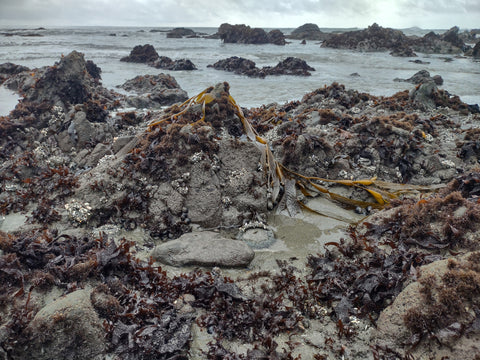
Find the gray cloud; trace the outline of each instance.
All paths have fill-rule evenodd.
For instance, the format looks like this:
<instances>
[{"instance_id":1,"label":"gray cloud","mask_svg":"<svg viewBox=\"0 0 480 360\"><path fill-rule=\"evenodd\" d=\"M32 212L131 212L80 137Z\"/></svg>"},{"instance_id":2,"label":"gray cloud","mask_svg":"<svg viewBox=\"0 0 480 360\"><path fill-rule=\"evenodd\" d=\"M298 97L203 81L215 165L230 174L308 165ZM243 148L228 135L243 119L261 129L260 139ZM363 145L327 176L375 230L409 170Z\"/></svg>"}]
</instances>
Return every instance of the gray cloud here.
<instances>
[{"instance_id":1,"label":"gray cloud","mask_svg":"<svg viewBox=\"0 0 480 360\"><path fill-rule=\"evenodd\" d=\"M462 27L480 27L480 1L476 0L388 0L248 0L241 1L225 0L84 0L80 2L76 0L0 0L0 25L91 25L168 26L180 25L187 26L217 26L224 22L241 23L253 26L274 27L295 27L307 22L313 22L322 27L364 27L376 22L383 26L394 27L406 27L415 25L426 28L448 28L454 25Z\"/></svg>"}]
</instances>

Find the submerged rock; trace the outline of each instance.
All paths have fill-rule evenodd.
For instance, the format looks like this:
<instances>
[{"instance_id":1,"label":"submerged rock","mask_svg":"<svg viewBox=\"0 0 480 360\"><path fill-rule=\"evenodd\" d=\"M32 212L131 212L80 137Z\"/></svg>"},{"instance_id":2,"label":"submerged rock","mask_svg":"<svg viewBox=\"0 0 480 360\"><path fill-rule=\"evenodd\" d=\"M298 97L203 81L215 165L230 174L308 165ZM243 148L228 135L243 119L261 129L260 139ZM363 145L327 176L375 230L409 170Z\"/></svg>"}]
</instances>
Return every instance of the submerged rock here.
<instances>
[{"instance_id":1,"label":"submerged rock","mask_svg":"<svg viewBox=\"0 0 480 360\"><path fill-rule=\"evenodd\" d=\"M179 238L157 246L153 251L152 255L155 260L165 264L176 266L195 265L205 266L234 267L239 267L246 266L254 259L254 253L247 244L238 240L234 240L223 237L217 233L207 231L184 234Z\"/></svg>"}]
</instances>

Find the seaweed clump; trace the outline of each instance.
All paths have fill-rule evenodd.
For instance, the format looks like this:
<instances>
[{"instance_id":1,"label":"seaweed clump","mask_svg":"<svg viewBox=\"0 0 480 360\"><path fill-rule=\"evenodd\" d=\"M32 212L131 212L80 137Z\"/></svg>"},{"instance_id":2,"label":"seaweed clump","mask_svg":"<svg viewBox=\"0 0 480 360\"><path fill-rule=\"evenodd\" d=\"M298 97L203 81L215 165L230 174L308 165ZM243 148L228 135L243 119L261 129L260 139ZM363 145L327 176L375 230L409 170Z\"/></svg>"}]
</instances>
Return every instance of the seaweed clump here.
<instances>
[{"instance_id":1,"label":"seaweed clump","mask_svg":"<svg viewBox=\"0 0 480 360\"><path fill-rule=\"evenodd\" d=\"M104 237L97 238L62 235L50 230L37 230L13 236L0 232L0 246L3 252L0 256L0 312L11 315L4 325L5 333L0 342L0 346L13 358L24 351L32 341L39 341L30 330L30 323L39 310L37 300L39 293L58 288L65 294L84 288L87 283L95 287L90 296L90 301L102 320L108 351L122 359L186 359L191 335L191 327L194 321L203 329L213 334L216 341L210 345L207 357L213 359L219 358L223 341L236 339L252 343L252 348L245 359L253 359L260 353L275 359L292 359L293 344L289 349L278 350L273 337L281 333L301 332L303 317L314 316L314 302L306 283L294 275L294 269L280 262L281 273L277 275L267 274L268 282L250 296L245 296L231 279L214 272L196 270L170 278L162 268L138 260L131 254L133 243L122 240L118 244ZM197 317L196 309L202 309L203 316Z\"/></svg>"}]
</instances>

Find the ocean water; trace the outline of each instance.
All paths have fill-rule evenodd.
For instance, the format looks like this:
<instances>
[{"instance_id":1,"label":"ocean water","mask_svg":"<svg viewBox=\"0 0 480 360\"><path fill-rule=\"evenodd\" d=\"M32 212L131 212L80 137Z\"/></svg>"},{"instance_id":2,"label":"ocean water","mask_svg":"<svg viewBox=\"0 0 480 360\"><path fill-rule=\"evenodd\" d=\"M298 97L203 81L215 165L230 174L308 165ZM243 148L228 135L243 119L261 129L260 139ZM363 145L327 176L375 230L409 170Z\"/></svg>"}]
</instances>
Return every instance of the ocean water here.
<instances>
[{"instance_id":1,"label":"ocean water","mask_svg":"<svg viewBox=\"0 0 480 360\"><path fill-rule=\"evenodd\" d=\"M0 28L0 63L10 62L27 66L31 68L54 64L61 56L75 50L84 53L87 60L93 60L102 70L102 82L105 87L113 88L138 75L166 73L175 77L180 86L192 96L219 82L229 81L232 95L242 107L255 107L273 102L282 103L293 100L299 100L307 93L336 81L349 88L376 95L388 96L400 91L413 88L412 84L392 81L396 78L408 78L418 71L424 69L429 71L431 75L441 75L444 80L443 89L460 96L463 101L470 104L480 104L480 63L470 58L447 55L433 55L421 54L416 58L401 58L389 56L388 52L376 53L364 53L337 49L321 48L319 42L309 41L304 46L296 39L285 46L265 45L223 44L221 40L198 38L168 39L165 31L171 28L156 28L162 32L150 32L151 28L131 27L82 27L68 28L62 27L43 30ZM214 69L206 66L231 56L240 56L255 61L258 67L274 65L289 56L301 58L317 70L309 77L285 76L270 76L263 79L254 79ZM173 59L188 58L198 67L197 71L172 71L157 69L141 64L120 62L120 58L128 55L135 45L152 44L159 54ZM17 98L4 91L0 91L0 115L17 102ZM196 31L208 34L214 34L218 28L192 28ZM423 35L427 30L410 29L408 34ZM431 64L417 64L408 61L412 59L418 59ZM19 35L32 33L41 34L41 37ZM280 29L287 35L293 29ZM5 32L17 34L12 36L4 36ZM357 72L360 76L350 76Z\"/></svg>"}]
</instances>

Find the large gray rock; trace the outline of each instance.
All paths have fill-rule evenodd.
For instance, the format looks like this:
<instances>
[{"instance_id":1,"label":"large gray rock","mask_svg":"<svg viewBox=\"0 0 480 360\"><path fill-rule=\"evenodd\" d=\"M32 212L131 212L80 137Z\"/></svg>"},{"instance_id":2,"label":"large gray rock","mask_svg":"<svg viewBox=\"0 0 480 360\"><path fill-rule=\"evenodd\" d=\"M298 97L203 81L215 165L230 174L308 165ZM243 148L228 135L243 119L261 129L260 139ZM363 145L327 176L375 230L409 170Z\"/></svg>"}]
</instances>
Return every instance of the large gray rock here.
<instances>
[{"instance_id":1,"label":"large gray rock","mask_svg":"<svg viewBox=\"0 0 480 360\"><path fill-rule=\"evenodd\" d=\"M208 231L183 234L180 238L162 244L158 246L153 250L152 255L155 260L165 264L176 266L193 265L209 266L232 267L239 267L246 266L254 259L254 252L248 245L243 242L238 240L234 240L223 237L217 233Z\"/></svg>"},{"instance_id":2,"label":"large gray rock","mask_svg":"<svg viewBox=\"0 0 480 360\"><path fill-rule=\"evenodd\" d=\"M157 75L150 75L138 76L127 81L119 87L130 92L136 93L137 95L127 97L127 105L138 108L156 108L167 105L171 105L177 102L182 102L188 99L187 92L180 88L174 77L164 74L159 74Z\"/></svg>"},{"instance_id":3,"label":"large gray rock","mask_svg":"<svg viewBox=\"0 0 480 360\"><path fill-rule=\"evenodd\" d=\"M14 359L34 359L39 360L62 359L100 359L105 352L105 332L101 321L91 303L89 290L78 290L63 297L47 305L38 312L27 329L32 336L27 348L16 355Z\"/></svg>"},{"instance_id":4,"label":"large gray rock","mask_svg":"<svg viewBox=\"0 0 480 360\"><path fill-rule=\"evenodd\" d=\"M478 352L480 333L478 324L480 318L476 309L479 299L478 285L480 281L478 262L479 252L473 252L450 259L440 260L421 267L418 271L419 279L407 286L397 297L394 302L381 313L377 322L378 344L391 348L402 347L406 344L412 344L412 356L419 359L429 357L434 354L434 358L473 359ZM413 345L417 339L419 344Z\"/></svg>"}]
</instances>

